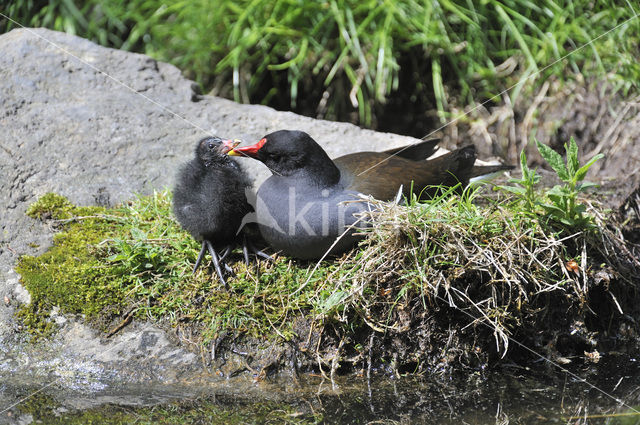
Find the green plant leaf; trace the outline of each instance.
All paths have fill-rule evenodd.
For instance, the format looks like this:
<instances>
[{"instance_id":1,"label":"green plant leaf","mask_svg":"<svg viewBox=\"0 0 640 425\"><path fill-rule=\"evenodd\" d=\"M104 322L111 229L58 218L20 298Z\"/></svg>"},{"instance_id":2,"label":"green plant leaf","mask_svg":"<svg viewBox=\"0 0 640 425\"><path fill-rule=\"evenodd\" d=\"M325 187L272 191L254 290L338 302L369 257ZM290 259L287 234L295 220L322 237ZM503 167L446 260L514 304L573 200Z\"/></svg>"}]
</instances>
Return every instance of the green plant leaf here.
<instances>
[{"instance_id":1,"label":"green plant leaf","mask_svg":"<svg viewBox=\"0 0 640 425\"><path fill-rule=\"evenodd\" d=\"M132 236L135 240L146 240L147 238L147 234L143 231L140 229L133 227L130 232Z\"/></svg>"},{"instance_id":2,"label":"green plant leaf","mask_svg":"<svg viewBox=\"0 0 640 425\"><path fill-rule=\"evenodd\" d=\"M543 144L536 140L536 144L539 152L543 158L553 169L557 174L562 181L569 182L570 178L567 168L560 154L556 152L548 146Z\"/></svg>"},{"instance_id":3,"label":"green plant leaf","mask_svg":"<svg viewBox=\"0 0 640 425\"><path fill-rule=\"evenodd\" d=\"M565 210L555 205L546 203L543 203L539 205L548 212L547 213L555 217L565 217Z\"/></svg>"},{"instance_id":4,"label":"green plant leaf","mask_svg":"<svg viewBox=\"0 0 640 425\"><path fill-rule=\"evenodd\" d=\"M567 197L571 195L571 191L565 186L564 186L557 185L547 191L547 196Z\"/></svg>"},{"instance_id":5,"label":"green plant leaf","mask_svg":"<svg viewBox=\"0 0 640 425\"><path fill-rule=\"evenodd\" d=\"M574 178L579 167L578 156L578 148L576 142L572 136L570 139L569 145L565 144L565 148L567 159L567 166L569 177Z\"/></svg>"},{"instance_id":6,"label":"green plant leaf","mask_svg":"<svg viewBox=\"0 0 640 425\"><path fill-rule=\"evenodd\" d=\"M576 189L580 192L584 191L589 188L594 187L599 187L600 185L596 183L585 181L577 185Z\"/></svg>"},{"instance_id":7,"label":"green plant leaf","mask_svg":"<svg viewBox=\"0 0 640 425\"><path fill-rule=\"evenodd\" d=\"M117 262L122 261L127 259L127 256L121 253L119 254L115 254L107 257L107 261L112 262Z\"/></svg>"},{"instance_id":8,"label":"green plant leaf","mask_svg":"<svg viewBox=\"0 0 640 425\"><path fill-rule=\"evenodd\" d=\"M523 178L524 179L528 179L529 173L530 175L530 170L527 164L526 154L524 149L523 149L520 154L520 164L522 172Z\"/></svg>"},{"instance_id":9,"label":"green plant leaf","mask_svg":"<svg viewBox=\"0 0 640 425\"><path fill-rule=\"evenodd\" d=\"M597 154L590 160L576 171L575 176L576 181L580 181L584 179L589 168L598 160L604 157L604 155L602 154Z\"/></svg>"},{"instance_id":10,"label":"green plant leaf","mask_svg":"<svg viewBox=\"0 0 640 425\"><path fill-rule=\"evenodd\" d=\"M507 191L513 193L520 195L525 195L526 193L526 189L522 187L518 186L512 186L500 185L499 188Z\"/></svg>"},{"instance_id":11,"label":"green plant leaf","mask_svg":"<svg viewBox=\"0 0 640 425\"><path fill-rule=\"evenodd\" d=\"M344 291L335 291L326 299L319 305L319 309L324 313L328 313L329 312L336 307L344 303L344 300L350 295Z\"/></svg>"},{"instance_id":12,"label":"green plant leaf","mask_svg":"<svg viewBox=\"0 0 640 425\"><path fill-rule=\"evenodd\" d=\"M586 212L586 206L583 204L578 204L580 205L576 205L573 212L575 213L574 215L582 216L583 213Z\"/></svg>"}]
</instances>

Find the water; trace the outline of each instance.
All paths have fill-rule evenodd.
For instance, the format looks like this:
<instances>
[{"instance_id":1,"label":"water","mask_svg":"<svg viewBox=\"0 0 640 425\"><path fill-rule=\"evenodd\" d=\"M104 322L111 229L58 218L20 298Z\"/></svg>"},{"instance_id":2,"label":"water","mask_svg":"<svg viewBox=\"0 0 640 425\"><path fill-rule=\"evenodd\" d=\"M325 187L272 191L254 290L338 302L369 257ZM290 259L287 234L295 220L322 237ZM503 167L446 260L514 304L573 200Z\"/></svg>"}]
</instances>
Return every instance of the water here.
<instances>
[{"instance_id":1,"label":"water","mask_svg":"<svg viewBox=\"0 0 640 425\"><path fill-rule=\"evenodd\" d=\"M635 359L622 356L603 359L600 363L573 367L572 372L589 382L591 386L574 377L542 363L531 368L505 367L481 375L475 372L461 373L459 377L444 380L431 377L376 377L369 381L364 377L339 378L334 383L316 376L304 376L296 383L251 382L173 386L151 385L126 387L111 385L96 391L76 391L50 386L0 414L0 424L88 424L256 423L407 424L528 424L614 424L623 425L640 424L640 416L632 408L640 410L640 366ZM19 382L0 382L0 410L42 388L42 384Z\"/></svg>"}]
</instances>

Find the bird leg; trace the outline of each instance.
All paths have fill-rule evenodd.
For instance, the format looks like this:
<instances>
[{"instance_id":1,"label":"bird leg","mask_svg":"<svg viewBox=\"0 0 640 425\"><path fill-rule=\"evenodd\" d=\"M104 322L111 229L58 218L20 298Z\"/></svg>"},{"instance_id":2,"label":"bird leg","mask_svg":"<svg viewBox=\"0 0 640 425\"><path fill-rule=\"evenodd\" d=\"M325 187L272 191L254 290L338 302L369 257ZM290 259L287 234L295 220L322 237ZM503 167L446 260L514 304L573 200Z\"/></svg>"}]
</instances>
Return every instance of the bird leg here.
<instances>
[{"instance_id":1,"label":"bird leg","mask_svg":"<svg viewBox=\"0 0 640 425\"><path fill-rule=\"evenodd\" d=\"M216 252L213 246L209 240L205 240L206 245L211 255L215 270L220 280L223 284L226 290L228 286L223 276L222 271L220 267L220 261ZM223 263L226 270L230 269L226 263Z\"/></svg>"},{"instance_id":2,"label":"bird leg","mask_svg":"<svg viewBox=\"0 0 640 425\"><path fill-rule=\"evenodd\" d=\"M228 289L228 285L223 275L221 266L224 266L225 271L232 275L234 274L233 269L224 261L232 251L232 245L227 245L221 253L221 255L218 255L211 242L207 240L203 240L201 249L193 269L192 274L196 272L201 263L207 249L212 256L212 260L216 273L226 289ZM243 239L243 253L246 264L249 265L249 252L268 260L273 261L273 258L256 248L245 236Z\"/></svg>"},{"instance_id":3,"label":"bird leg","mask_svg":"<svg viewBox=\"0 0 640 425\"><path fill-rule=\"evenodd\" d=\"M225 247L223 252L221 256L219 256L219 262L223 265L224 265L226 271L233 276L235 276L235 275L231 267L224 261L228 255L232 252L232 245L230 244Z\"/></svg>"},{"instance_id":4,"label":"bird leg","mask_svg":"<svg viewBox=\"0 0 640 425\"><path fill-rule=\"evenodd\" d=\"M248 258L248 251L249 251L258 257L261 257L266 260L271 261L275 261L272 257L260 250L245 236L243 236L243 252L245 255L245 260L249 265Z\"/></svg>"},{"instance_id":5,"label":"bird leg","mask_svg":"<svg viewBox=\"0 0 640 425\"><path fill-rule=\"evenodd\" d=\"M242 249L245 262L246 265L248 266L250 262L249 261L249 253L247 243L247 238L245 234L243 234L243 238Z\"/></svg>"},{"instance_id":6,"label":"bird leg","mask_svg":"<svg viewBox=\"0 0 640 425\"><path fill-rule=\"evenodd\" d=\"M193 269L192 274L196 274L195 273L200 265L203 257L207 248L206 242L203 239L201 250L197 258L195 265Z\"/></svg>"},{"instance_id":7,"label":"bird leg","mask_svg":"<svg viewBox=\"0 0 640 425\"><path fill-rule=\"evenodd\" d=\"M205 253L207 249L207 243L203 240L201 250L198 256L192 272L194 275L200 265ZM232 250L231 245L228 245L219 257L218 260L219 262L223 262L228 255ZM225 269L232 272L231 268L225 263Z\"/></svg>"},{"instance_id":8,"label":"bird leg","mask_svg":"<svg viewBox=\"0 0 640 425\"><path fill-rule=\"evenodd\" d=\"M228 255L232 250L232 249L231 245L227 245L229 246L226 246L222 254L219 258L220 261L224 261Z\"/></svg>"}]
</instances>

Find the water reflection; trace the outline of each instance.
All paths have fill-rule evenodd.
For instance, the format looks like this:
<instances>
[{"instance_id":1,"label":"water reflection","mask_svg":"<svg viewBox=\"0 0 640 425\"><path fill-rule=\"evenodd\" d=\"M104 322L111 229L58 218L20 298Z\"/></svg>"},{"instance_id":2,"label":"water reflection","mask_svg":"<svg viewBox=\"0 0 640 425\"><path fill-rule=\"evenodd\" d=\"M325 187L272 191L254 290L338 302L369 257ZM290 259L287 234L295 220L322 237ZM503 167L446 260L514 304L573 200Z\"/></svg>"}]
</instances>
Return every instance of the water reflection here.
<instances>
[{"instance_id":1,"label":"water reflection","mask_svg":"<svg viewBox=\"0 0 640 425\"><path fill-rule=\"evenodd\" d=\"M364 377L339 378L334 383L317 376L303 376L297 382L284 385L266 382L219 385L113 387L92 394L74 392L60 388L48 388L0 415L0 423L95 424L132 423L323 423L350 424L376 423L469 424L477 425L500 424L640 424L640 414L632 410L640 405L640 367L635 359L621 356L617 358L605 358L597 365L585 365L572 371L599 389L595 389L577 379L546 366L542 363L533 368L507 367L492 371L483 376L474 372L444 379L429 377L374 378L369 381ZM16 385L4 382L0 386L0 409L42 387L23 383Z\"/></svg>"}]
</instances>

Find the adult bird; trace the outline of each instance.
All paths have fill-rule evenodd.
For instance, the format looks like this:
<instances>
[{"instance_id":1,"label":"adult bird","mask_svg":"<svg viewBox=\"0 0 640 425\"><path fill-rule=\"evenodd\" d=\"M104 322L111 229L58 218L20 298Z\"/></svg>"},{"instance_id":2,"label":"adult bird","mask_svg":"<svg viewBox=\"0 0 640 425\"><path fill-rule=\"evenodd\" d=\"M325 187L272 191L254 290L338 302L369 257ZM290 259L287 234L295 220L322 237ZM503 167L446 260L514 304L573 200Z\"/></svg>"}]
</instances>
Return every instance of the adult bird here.
<instances>
[{"instance_id":1,"label":"adult bird","mask_svg":"<svg viewBox=\"0 0 640 425\"><path fill-rule=\"evenodd\" d=\"M260 187L257 194L256 214L259 227L264 238L274 248L294 257L305 259L320 258L328 253L337 254L351 247L357 239L356 231L348 231L349 226L362 227L366 225L356 215L369 209L369 205L361 200L364 194L383 201L392 200L402 187L404 196L414 194L420 198L432 196L439 186L466 186L470 178L512 168L508 166L475 166L476 155L474 146L467 146L426 161L435 151L438 140L429 140L413 145L381 152L358 152L331 159L315 140L303 131L280 130L267 135L256 144L231 150L228 155L249 157L259 160L271 170L272 174Z\"/></svg>"},{"instance_id":2,"label":"adult bird","mask_svg":"<svg viewBox=\"0 0 640 425\"><path fill-rule=\"evenodd\" d=\"M246 192L251 188L251 183L247 175L234 160L225 155L240 142L225 141L218 137L207 137L197 142L195 153L195 157L180 168L173 193L173 207L174 213L181 226L197 240L203 242L192 273L197 270L207 249L211 255L215 270L221 282L227 287L222 270L222 265L230 272L230 267L223 262L234 246L242 240L245 259L248 263L248 249L261 256L268 257L253 246L239 230L243 217L252 212L253 208L247 201Z\"/></svg>"}]
</instances>

